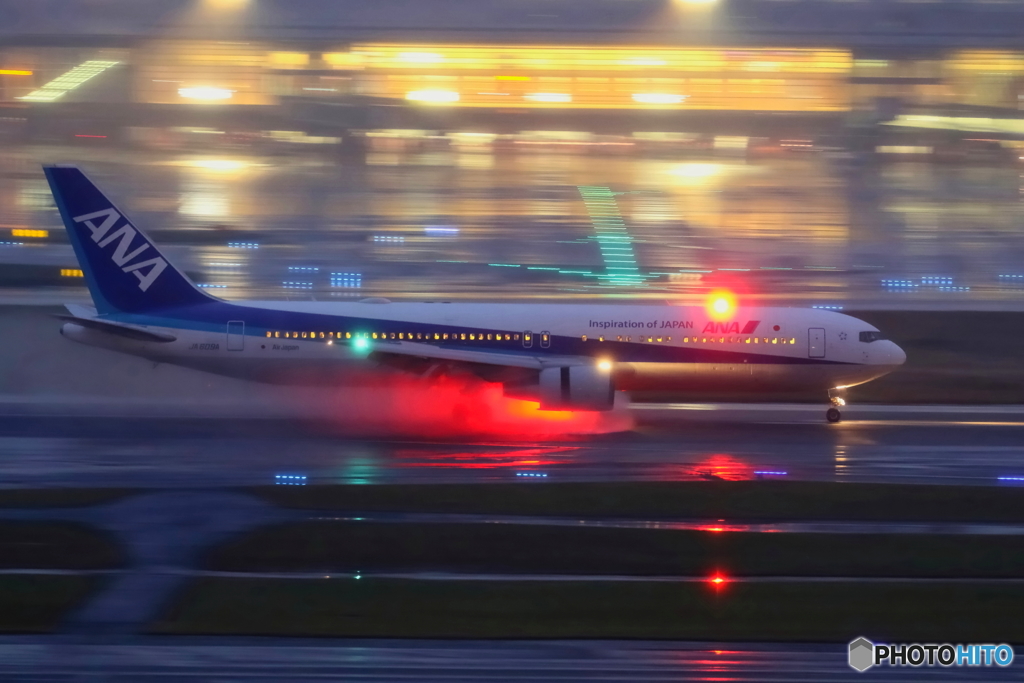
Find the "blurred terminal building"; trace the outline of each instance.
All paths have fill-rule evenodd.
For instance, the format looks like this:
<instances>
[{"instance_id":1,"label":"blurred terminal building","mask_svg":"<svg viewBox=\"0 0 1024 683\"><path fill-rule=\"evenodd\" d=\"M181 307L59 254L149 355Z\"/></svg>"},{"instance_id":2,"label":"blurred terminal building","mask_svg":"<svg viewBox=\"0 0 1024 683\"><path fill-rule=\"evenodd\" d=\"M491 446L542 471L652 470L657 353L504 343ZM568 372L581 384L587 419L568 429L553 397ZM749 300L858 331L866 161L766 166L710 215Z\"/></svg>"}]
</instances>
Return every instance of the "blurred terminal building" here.
<instances>
[{"instance_id":1,"label":"blurred terminal building","mask_svg":"<svg viewBox=\"0 0 1024 683\"><path fill-rule=\"evenodd\" d=\"M0 140L49 142L101 140L171 145L215 133L250 144L262 139L307 143L401 144L436 136L473 145L513 138L518 142L561 143L631 140L631 144L707 140L786 139L795 146L806 140L877 141L877 135L903 136L901 141L982 139L1012 150L1024 136L1024 0L0 0Z\"/></svg>"}]
</instances>

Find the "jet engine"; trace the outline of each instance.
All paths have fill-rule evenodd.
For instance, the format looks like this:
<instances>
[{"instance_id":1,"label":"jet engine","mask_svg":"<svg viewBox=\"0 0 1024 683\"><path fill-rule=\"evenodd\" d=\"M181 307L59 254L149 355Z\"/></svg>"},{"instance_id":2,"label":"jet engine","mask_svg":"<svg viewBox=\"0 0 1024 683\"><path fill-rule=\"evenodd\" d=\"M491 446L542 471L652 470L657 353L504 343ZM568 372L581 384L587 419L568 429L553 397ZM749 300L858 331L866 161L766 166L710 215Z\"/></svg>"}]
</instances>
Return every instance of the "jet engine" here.
<instances>
[{"instance_id":1,"label":"jet engine","mask_svg":"<svg viewBox=\"0 0 1024 683\"><path fill-rule=\"evenodd\" d=\"M541 369L537 394L542 410L574 409L603 411L613 409L615 389L610 371L596 366L576 366Z\"/></svg>"}]
</instances>

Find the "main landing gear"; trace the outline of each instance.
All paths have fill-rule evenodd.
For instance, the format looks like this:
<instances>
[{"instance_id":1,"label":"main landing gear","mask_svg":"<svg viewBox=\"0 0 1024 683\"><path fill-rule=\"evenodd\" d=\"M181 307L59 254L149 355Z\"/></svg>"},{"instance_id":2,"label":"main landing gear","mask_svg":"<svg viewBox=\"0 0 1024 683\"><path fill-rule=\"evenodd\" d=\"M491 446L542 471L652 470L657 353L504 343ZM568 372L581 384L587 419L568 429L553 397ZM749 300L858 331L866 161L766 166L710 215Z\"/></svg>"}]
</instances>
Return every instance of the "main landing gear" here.
<instances>
[{"instance_id":1,"label":"main landing gear","mask_svg":"<svg viewBox=\"0 0 1024 683\"><path fill-rule=\"evenodd\" d=\"M842 416L839 409L847 404L842 397L832 395L834 390L829 390L829 399L832 406L826 412L826 418L829 423L837 423L841 420Z\"/></svg>"}]
</instances>

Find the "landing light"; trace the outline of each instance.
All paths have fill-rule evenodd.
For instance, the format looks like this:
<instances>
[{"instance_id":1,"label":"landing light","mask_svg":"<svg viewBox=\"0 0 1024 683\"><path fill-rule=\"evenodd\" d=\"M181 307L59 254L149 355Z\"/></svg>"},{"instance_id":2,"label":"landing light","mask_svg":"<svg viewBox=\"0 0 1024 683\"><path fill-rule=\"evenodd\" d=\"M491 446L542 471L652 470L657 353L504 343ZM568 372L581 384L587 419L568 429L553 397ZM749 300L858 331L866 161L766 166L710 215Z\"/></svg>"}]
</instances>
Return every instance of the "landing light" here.
<instances>
[{"instance_id":1,"label":"landing light","mask_svg":"<svg viewBox=\"0 0 1024 683\"><path fill-rule=\"evenodd\" d=\"M451 103L460 101L460 97L459 92L443 90L419 90L407 92L405 98L406 100L423 102L428 103Z\"/></svg>"},{"instance_id":2,"label":"landing light","mask_svg":"<svg viewBox=\"0 0 1024 683\"><path fill-rule=\"evenodd\" d=\"M524 96L524 99L535 102L544 103L568 103L572 101L572 97L571 94L563 93L532 93Z\"/></svg>"},{"instance_id":3,"label":"landing light","mask_svg":"<svg viewBox=\"0 0 1024 683\"><path fill-rule=\"evenodd\" d=\"M225 172L239 171L246 168L249 164L241 160L219 159L200 159L192 161L189 165L206 170L215 171L227 171Z\"/></svg>"},{"instance_id":4,"label":"landing light","mask_svg":"<svg viewBox=\"0 0 1024 683\"><path fill-rule=\"evenodd\" d=\"M637 103L655 105L668 105L681 103L687 97L682 95L667 93L637 93L632 95L632 99Z\"/></svg>"},{"instance_id":5,"label":"landing light","mask_svg":"<svg viewBox=\"0 0 1024 683\"><path fill-rule=\"evenodd\" d=\"M597 363L598 369L604 372L611 372L613 365L610 360L602 360Z\"/></svg>"},{"instance_id":6,"label":"landing light","mask_svg":"<svg viewBox=\"0 0 1024 683\"><path fill-rule=\"evenodd\" d=\"M191 87L178 89L178 95L184 98L208 101L226 100L232 98L234 91L222 88L205 86L201 87Z\"/></svg>"}]
</instances>

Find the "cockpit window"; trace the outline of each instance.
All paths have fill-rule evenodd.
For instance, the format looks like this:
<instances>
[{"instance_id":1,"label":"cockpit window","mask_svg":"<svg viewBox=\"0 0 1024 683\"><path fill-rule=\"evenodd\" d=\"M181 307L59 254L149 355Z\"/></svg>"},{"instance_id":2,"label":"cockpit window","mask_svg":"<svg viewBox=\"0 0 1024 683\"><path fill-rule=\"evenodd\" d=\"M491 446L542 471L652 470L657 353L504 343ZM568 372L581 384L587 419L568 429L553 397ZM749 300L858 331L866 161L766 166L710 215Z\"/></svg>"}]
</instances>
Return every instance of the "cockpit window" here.
<instances>
[{"instance_id":1,"label":"cockpit window","mask_svg":"<svg viewBox=\"0 0 1024 683\"><path fill-rule=\"evenodd\" d=\"M885 339L880 331L864 331L859 333L859 340L862 342L866 342L868 343L876 341Z\"/></svg>"}]
</instances>

